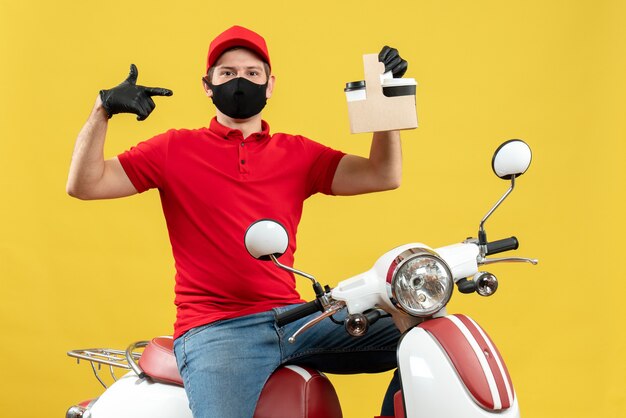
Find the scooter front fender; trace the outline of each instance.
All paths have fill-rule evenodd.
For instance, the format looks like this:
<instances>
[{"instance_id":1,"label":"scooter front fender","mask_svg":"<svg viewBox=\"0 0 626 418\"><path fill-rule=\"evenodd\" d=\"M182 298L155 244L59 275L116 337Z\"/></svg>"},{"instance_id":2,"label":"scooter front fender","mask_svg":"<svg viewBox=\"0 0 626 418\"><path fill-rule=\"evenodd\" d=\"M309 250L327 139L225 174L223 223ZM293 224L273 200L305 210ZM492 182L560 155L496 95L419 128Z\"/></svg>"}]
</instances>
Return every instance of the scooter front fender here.
<instances>
[{"instance_id":1,"label":"scooter front fender","mask_svg":"<svg viewBox=\"0 0 626 418\"><path fill-rule=\"evenodd\" d=\"M90 415L84 415L93 418L193 418L188 405L188 400L184 388L173 385L152 382L147 379L139 379L136 374L131 372L119 379L102 394L89 410Z\"/></svg>"},{"instance_id":2,"label":"scooter front fender","mask_svg":"<svg viewBox=\"0 0 626 418\"><path fill-rule=\"evenodd\" d=\"M483 418L490 417L519 418L519 409L517 399L505 365L493 343L482 329L471 319L462 315L450 315L426 321L408 331L401 339L398 349L398 361L402 385L405 414L407 418L427 417L432 418L446 417Z\"/></svg>"}]
</instances>

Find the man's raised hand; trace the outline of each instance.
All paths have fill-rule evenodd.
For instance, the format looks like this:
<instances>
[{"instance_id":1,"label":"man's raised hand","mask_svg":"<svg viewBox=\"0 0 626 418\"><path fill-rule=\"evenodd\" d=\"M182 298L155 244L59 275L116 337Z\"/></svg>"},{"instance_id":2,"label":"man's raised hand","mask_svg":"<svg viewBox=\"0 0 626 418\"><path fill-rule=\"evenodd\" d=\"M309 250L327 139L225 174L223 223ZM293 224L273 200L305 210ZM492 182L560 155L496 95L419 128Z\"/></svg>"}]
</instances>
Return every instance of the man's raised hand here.
<instances>
[{"instance_id":1,"label":"man's raised hand","mask_svg":"<svg viewBox=\"0 0 626 418\"><path fill-rule=\"evenodd\" d=\"M403 59L399 54L397 49L388 46L384 46L380 52L378 57L379 61L385 65L385 72L391 71L394 78L400 78L406 73L408 66L407 61Z\"/></svg>"},{"instance_id":2,"label":"man's raised hand","mask_svg":"<svg viewBox=\"0 0 626 418\"><path fill-rule=\"evenodd\" d=\"M131 113L137 115L137 120L141 121L146 119L156 106L151 96L170 96L174 93L168 89L142 86L136 84L138 73L137 67L131 63L129 74L125 81L112 89L100 91L100 96L104 108L110 118L113 114L124 113Z\"/></svg>"}]
</instances>

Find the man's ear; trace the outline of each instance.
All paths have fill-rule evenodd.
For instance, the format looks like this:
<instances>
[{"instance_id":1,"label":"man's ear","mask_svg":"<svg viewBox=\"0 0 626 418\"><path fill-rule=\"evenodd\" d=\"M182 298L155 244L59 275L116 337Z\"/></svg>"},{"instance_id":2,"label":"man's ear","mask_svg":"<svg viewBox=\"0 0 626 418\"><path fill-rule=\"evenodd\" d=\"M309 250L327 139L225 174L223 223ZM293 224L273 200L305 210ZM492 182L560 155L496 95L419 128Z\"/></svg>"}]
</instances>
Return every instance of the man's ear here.
<instances>
[{"instance_id":1,"label":"man's ear","mask_svg":"<svg viewBox=\"0 0 626 418\"><path fill-rule=\"evenodd\" d=\"M212 97L212 89L211 91L209 80L207 76L203 77L202 76L202 81L203 87L207 96L208 97Z\"/></svg>"},{"instance_id":2,"label":"man's ear","mask_svg":"<svg viewBox=\"0 0 626 418\"><path fill-rule=\"evenodd\" d=\"M271 75L268 81L266 91L266 99L267 99L271 98L273 91L275 83L275 76L273 75Z\"/></svg>"}]
</instances>

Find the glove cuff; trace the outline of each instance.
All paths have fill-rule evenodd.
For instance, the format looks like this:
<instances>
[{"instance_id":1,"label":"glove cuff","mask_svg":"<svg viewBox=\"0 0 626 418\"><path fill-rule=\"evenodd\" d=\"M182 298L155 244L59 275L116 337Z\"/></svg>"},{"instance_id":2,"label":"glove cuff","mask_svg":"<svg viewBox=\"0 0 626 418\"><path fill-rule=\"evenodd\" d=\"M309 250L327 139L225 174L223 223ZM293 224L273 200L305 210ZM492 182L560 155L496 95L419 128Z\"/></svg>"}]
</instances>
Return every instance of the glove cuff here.
<instances>
[{"instance_id":1,"label":"glove cuff","mask_svg":"<svg viewBox=\"0 0 626 418\"><path fill-rule=\"evenodd\" d=\"M110 119L113 115L108 106L108 94L107 96L108 90L99 90L99 94L102 102L102 105L109 119Z\"/></svg>"}]
</instances>

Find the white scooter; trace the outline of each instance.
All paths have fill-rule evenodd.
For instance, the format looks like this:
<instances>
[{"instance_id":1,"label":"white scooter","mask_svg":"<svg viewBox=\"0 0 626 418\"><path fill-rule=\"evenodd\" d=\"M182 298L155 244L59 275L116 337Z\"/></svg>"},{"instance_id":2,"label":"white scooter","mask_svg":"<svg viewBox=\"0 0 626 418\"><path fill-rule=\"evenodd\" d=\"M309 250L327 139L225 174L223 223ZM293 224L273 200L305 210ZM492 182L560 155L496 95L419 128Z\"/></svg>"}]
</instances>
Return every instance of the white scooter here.
<instances>
[{"instance_id":1,"label":"white scooter","mask_svg":"<svg viewBox=\"0 0 626 418\"><path fill-rule=\"evenodd\" d=\"M490 296L497 290L498 282L494 274L479 271L479 266L497 263L524 262L536 264L537 260L517 257L489 258L485 256L519 248L515 237L488 243L484 223L514 189L516 179L526 171L531 161L531 150L521 139L504 142L496 151L492 160L492 168L499 177L511 181L510 187L481 221L477 238L470 238L460 243L434 249L419 243L402 245L381 256L370 270L341 282L333 289L323 287L310 275L281 264L277 259L288 247L288 236L285 228L273 220L260 220L251 225L245 235L245 244L251 255L260 260L270 260L279 267L312 280L316 299L277 316L278 325L284 325L317 312L323 312L302 326L289 340L293 341L303 332L344 309L348 311L344 324L347 333L355 337L364 335L371 324L381 317L381 312L391 315L402 336L398 346L398 366L402 388L395 396L395 418L519 417L518 401L506 366L494 343L476 322L464 315L447 315L446 308L455 284L460 292ZM109 366L114 383L98 398L72 406L66 414L67 418L192 418L173 354L171 337L160 337L152 340L134 343L125 351L100 348L70 351L67 355L89 362L98 380L106 387L100 372L102 364ZM265 385L256 409L255 418L341 418L342 414L335 390L324 375L312 369L296 366L283 366L273 374ZM124 368L132 370L118 380L113 368ZM136 351L145 346L143 353Z\"/></svg>"}]
</instances>

